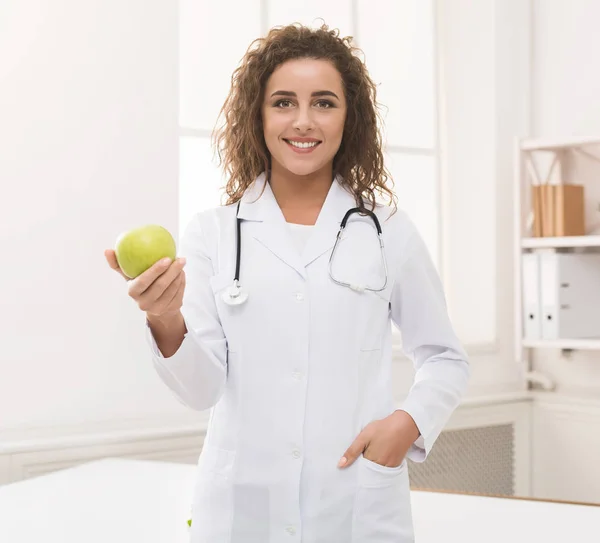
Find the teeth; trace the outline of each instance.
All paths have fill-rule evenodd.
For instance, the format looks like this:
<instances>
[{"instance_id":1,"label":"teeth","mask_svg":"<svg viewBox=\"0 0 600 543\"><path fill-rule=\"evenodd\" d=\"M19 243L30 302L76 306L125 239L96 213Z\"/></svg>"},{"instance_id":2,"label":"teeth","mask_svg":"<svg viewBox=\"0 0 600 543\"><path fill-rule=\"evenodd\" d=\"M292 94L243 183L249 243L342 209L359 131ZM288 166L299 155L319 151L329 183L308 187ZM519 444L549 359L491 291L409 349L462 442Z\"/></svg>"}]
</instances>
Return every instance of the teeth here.
<instances>
[{"instance_id":1,"label":"teeth","mask_svg":"<svg viewBox=\"0 0 600 543\"><path fill-rule=\"evenodd\" d=\"M285 140L287 141L292 145L295 147L304 149L305 148L310 148L315 146L320 142L297 142L289 140Z\"/></svg>"}]
</instances>

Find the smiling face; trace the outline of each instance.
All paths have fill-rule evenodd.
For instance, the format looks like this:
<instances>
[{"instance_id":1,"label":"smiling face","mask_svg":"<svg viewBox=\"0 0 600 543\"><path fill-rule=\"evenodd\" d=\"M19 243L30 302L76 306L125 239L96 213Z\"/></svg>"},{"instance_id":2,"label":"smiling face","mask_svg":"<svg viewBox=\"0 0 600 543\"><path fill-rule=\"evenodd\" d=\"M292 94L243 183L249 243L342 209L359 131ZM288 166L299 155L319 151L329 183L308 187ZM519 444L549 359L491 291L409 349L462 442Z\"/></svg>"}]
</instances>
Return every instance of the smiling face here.
<instances>
[{"instance_id":1,"label":"smiling face","mask_svg":"<svg viewBox=\"0 0 600 543\"><path fill-rule=\"evenodd\" d=\"M334 158L341 144L347 110L341 75L330 61L310 59L294 59L281 64L268 79L265 89L262 110L262 117L265 142L270 153L273 172L288 172L298 176L306 176L323 171L332 170Z\"/></svg>"}]
</instances>

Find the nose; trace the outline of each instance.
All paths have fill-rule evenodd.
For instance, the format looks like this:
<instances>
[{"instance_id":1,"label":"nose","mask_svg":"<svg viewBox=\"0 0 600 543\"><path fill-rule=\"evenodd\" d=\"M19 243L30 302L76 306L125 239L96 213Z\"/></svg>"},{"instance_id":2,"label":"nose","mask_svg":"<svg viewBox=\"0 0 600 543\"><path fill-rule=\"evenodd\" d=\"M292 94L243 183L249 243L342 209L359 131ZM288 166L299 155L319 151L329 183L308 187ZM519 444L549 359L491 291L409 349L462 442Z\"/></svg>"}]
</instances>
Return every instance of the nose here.
<instances>
[{"instance_id":1,"label":"nose","mask_svg":"<svg viewBox=\"0 0 600 543\"><path fill-rule=\"evenodd\" d=\"M293 121L293 126L296 131L304 133L313 130L314 126L314 121L311 112L310 107L305 107L301 106L296 109L296 115Z\"/></svg>"}]
</instances>

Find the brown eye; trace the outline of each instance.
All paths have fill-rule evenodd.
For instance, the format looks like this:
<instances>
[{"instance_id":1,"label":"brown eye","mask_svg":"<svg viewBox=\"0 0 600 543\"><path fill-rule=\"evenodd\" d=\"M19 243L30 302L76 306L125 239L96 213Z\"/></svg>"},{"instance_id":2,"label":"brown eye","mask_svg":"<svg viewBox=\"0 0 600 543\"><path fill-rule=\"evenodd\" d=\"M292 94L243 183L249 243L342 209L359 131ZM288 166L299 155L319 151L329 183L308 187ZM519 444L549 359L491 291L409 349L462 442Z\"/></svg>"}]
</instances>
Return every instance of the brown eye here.
<instances>
[{"instance_id":1,"label":"brown eye","mask_svg":"<svg viewBox=\"0 0 600 543\"><path fill-rule=\"evenodd\" d=\"M333 103L327 100L322 100L316 103L318 104L319 108L328 109L334 107L335 107Z\"/></svg>"},{"instance_id":2,"label":"brown eye","mask_svg":"<svg viewBox=\"0 0 600 543\"><path fill-rule=\"evenodd\" d=\"M274 107L281 108L286 108L290 106L292 101L285 99L281 100L278 100L274 105Z\"/></svg>"}]
</instances>

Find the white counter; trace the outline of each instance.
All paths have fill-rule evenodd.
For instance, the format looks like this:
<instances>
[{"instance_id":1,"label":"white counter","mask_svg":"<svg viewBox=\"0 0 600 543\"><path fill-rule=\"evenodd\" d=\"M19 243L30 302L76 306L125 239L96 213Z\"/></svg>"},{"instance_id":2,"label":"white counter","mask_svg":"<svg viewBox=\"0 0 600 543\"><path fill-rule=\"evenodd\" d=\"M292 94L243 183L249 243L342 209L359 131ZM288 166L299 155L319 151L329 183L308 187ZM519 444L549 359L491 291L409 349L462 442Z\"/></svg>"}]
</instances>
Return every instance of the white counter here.
<instances>
[{"instance_id":1,"label":"white counter","mask_svg":"<svg viewBox=\"0 0 600 543\"><path fill-rule=\"evenodd\" d=\"M107 459L0 487L0 543L13 543L188 543L188 520L196 466L190 465L120 459ZM563 543L568 540L577 543L600 543L600 507L429 492L413 491L412 498L417 543Z\"/></svg>"}]
</instances>

